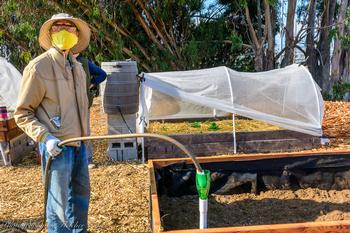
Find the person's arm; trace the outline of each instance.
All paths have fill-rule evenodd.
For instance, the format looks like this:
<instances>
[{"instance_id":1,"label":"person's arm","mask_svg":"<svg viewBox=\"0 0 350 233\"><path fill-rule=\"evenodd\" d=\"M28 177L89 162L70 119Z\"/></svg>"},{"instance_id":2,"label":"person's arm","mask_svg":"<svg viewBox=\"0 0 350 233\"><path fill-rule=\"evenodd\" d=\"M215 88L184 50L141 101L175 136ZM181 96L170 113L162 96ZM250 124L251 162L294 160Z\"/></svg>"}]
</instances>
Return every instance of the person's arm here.
<instances>
[{"instance_id":1,"label":"person's arm","mask_svg":"<svg viewBox=\"0 0 350 233\"><path fill-rule=\"evenodd\" d=\"M37 142L44 141L49 134L48 129L42 124L38 120L35 115L35 111L42 101L45 95L45 88L43 82L35 71L31 67L27 67L24 71L22 80L16 109L14 113L14 117L17 125L30 137Z\"/></svg>"},{"instance_id":2,"label":"person's arm","mask_svg":"<svg viewBox=\"0 0 350 233\"><path fill-rule=\"evenodd\" d=\"M90 61L88 61L89 70L90 74L93 78L91 79L91 83L96 86L98 85L105 80L107 75L106 72L101 69L101 68Z\"/></svg>"}]
</instances>

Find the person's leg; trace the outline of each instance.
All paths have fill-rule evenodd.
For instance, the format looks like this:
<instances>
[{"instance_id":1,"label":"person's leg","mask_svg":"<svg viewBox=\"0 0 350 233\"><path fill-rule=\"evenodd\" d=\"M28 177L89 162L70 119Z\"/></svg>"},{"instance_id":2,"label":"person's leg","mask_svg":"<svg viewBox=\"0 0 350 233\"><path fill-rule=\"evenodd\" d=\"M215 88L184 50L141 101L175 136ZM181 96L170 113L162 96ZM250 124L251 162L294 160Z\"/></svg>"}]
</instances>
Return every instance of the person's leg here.
<instances>
[{"instance_id":1,"label":"person's leg","mask_svg":"<svg viewBox=\"0 0 350 233\"><path fill-rule=\"evenodd\" d=\"M69 209L71 196L71 180L73 168L74 150L72 147L65 147L60 155L56 156L52 161L50 172L50 179L47 205L46 209L47 213L48 233L70 233L73 231L69 229L69 221L67 213L67 209ZM40 144L39 148L42 158L42 162L43 176L47 160L49 155L44 144Z\"/></svg>"},{"instance_id":2,"label":"person's leg","mask_svg":"<svg viewBox=\"0 0 350 233\"><path fill-rule=\"evenodd\" d=\"M88 211L90 195L90 187L88 165L88 161L86 152L86 148L84 144L80 148L76 148L73 169L71 185L72 185L72 204L70 210L70 224L72 224L72 228L74 233L83 233L87 232L88 224Z\"/></svg>"}]
</instances>

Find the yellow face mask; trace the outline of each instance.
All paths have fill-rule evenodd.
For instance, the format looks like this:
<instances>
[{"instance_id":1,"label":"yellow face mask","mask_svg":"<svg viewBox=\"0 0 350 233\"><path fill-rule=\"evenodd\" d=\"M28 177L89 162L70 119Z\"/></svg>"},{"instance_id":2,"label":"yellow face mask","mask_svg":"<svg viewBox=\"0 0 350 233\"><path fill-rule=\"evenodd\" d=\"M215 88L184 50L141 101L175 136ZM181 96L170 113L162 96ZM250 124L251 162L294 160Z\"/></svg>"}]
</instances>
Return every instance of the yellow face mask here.
<instances>
[{"instance_id":1,"label":"yellow face mask","mask_svg":"<svg viewBox=\"0 0 350 233\"><path fill-rule=\"evenodd\" d=\"M76 34L72 33L69 32L65 30L60 30L62 31L52 33L51 38L52 36L52 45L62 50L66 50L70 49L76 45L78 41L78 38Z\"/></svg>"}]
</instances>

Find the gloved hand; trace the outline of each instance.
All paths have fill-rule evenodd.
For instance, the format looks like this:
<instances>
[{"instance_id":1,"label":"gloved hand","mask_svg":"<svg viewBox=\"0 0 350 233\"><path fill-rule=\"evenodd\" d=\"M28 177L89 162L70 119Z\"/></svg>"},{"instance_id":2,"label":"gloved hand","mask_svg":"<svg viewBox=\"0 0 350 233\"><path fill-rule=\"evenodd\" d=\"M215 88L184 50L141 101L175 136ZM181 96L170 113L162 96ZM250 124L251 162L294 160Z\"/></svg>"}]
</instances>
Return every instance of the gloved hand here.
<instances>
[{"instance_id":1,"label":"gloved hand","mask_svg":"<svg viewBox=\"0 0 350 233\"><path fill-rule=\"evenodd\" d=\"M61 153L62 150L58 145L61 141L57 138L50 134L46 137L45 142L46 148L48 152L51 156L56 156Z\"/></svg>"}]
</instances>

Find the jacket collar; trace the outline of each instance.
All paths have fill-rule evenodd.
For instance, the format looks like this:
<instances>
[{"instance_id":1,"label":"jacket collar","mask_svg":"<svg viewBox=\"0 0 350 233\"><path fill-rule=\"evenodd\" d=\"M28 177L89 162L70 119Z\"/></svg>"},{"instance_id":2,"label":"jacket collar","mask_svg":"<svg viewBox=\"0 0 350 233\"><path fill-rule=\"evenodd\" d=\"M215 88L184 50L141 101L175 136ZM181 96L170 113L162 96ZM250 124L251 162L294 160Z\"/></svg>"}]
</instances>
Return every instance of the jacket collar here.
<instances>
[{"instance_id":1,"label":"jacket collar","mask_svg":"<svg viewBox=\"0 0 350 233\"><path fill-rule=\"evenodd\" d=\"M55 62L63 69L65 69L66 64L68 63L68 59L67 57L65 58L63 54L57 48L53 47L51 47L48 51L48 52L52 57ZM77 60L73 57L71 53L69 53L68 56L70 56L73 63L73 64L77 62Z\"/></svg>"}]
</instances>

